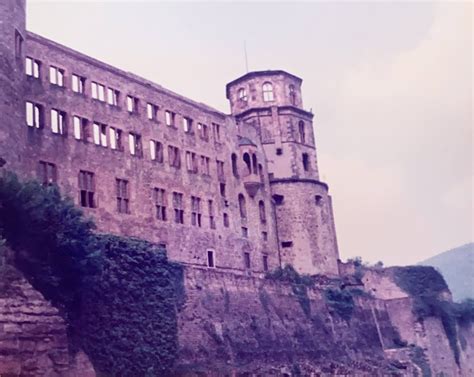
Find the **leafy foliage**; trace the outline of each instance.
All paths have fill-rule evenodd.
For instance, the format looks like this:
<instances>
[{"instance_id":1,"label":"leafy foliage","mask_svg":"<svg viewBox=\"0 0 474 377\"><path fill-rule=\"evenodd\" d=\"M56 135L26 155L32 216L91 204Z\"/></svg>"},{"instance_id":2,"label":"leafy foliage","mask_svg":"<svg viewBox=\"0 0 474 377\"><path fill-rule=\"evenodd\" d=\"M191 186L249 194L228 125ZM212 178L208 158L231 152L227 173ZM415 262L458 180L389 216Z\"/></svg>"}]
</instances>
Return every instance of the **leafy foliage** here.
<instances>
[{"instance_id":1,"label":"leafy foliage","mask_svg":"<svg viewBox=\"0 0 474 377\"><path fill-rule=\"evenodd\" d=\"M474 299L467 299L459 303L453 303L453 313L457 320L460 325L463 326L467 325L470 323L474 322Z\"/></svg>"},{"instance_id":2,"label":"leafy foliage","mask_svg":"<svg viewBox=\"0 0 474 377\"><path fill-rule=\"evenodd\" d=\"M325 298L326 302L339 316L347 321L351 318L354 308L355 304L352 296L350 292L346 290L328 288L325 291Z\"/></svg>"}]
</instances>

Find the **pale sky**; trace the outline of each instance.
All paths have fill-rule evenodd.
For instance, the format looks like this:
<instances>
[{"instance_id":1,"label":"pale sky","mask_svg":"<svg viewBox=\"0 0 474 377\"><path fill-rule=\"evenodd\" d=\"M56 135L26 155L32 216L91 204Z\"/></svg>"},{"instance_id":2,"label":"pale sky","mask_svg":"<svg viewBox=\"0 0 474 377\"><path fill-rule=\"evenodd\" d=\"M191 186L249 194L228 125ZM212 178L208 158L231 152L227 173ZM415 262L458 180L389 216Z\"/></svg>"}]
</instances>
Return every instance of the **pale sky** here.
<instances>
[{"instance_id":1,"label":"pale sky","mask_svg":"<svg viewBox=\"0 0 474 377\"><path fill-rule=\"evenodd\" d=\"M40 1L29 0L27 21L28 29L93 57L142 76L190 98L229 113L229 107L225 95L225 84L245 73L244 44L246 40L249 70L282 69L302 77L305 108L313 110L320 171L333 196L336 226L341 258L359 256L372 263L382 259L386 265L415 263L430 256L473 240L473 170L472 31L473 7L471 3L349 2L240 2L98 2Z\"/></svg>"}]
</instances>

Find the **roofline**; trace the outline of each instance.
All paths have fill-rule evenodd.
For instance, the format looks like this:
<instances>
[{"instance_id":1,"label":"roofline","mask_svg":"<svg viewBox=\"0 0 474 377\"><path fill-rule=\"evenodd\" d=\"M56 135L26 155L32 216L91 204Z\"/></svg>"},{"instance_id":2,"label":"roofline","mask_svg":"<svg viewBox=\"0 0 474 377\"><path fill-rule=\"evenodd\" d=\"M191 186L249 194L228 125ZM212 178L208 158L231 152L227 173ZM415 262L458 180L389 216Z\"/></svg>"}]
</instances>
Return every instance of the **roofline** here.
<instances>
[{"instance_id":1,"label":"roofline","mask_svg":"<svg viewBox=\"0 0 474 377\"><path fill-rule=\"evenodd\" d=\"M274 178L270 179L270 184L289 183L307 183L314 184L320 186L321 186L327 191L329 191L329 187L327 183L315 179L309 178L305 178L292 177L288 178Z\"/></svg>"},{"instance_id":2,"label":"roofline","mask_svg":"<svg viewBox=\"0 0 474 377\"><path fill-rule=\"evenodd\" d=\"M293 111L303 116L307 116L310 120L314 118L314 113L305 110L291 105L287 105L283 106L277 106L278 110L288 110ZM271 111L271 107L253 107L255 108L250 108L236 114L232 114L235 118L239 120L244 117L245 117L254 112L269 111Z\"/></svg>"},{"instance_id":3,"label":"roofline","mask_svg":"<svg viewBox=\"0 0 474 377\"><path fill-rule=\"evenodd\" d=\"M304 80L297 76L287 72L283 70L266 70L264 71L255 71L249 72L228 83L226 86L226 98L229 99L229 90L230 86L232 86L240 82L254 77L263 76L268 76L279 75L281 74L289 76L295 79L300 83Z\"/></svg>"}]
</instances>

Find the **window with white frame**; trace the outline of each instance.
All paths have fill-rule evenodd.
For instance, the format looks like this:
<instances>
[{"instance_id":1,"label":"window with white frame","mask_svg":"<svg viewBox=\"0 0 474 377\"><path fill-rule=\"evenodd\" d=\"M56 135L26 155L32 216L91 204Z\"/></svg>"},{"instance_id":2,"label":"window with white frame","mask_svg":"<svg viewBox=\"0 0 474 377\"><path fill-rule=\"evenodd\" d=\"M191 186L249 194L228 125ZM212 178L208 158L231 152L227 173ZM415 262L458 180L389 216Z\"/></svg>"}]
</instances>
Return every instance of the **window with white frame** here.
<instances>
[{"instance_id":1,"label":"window with white frame","mask_svg":"<svg viewBox=\"0 0 474 377\"><path fill-rule=\"evenodd\" d=\"M142 155L142 148L141 135L134 133L129 133L129 146L130 154L139 157L143 156Z\"/></svg>"},{"instance_id":2,"label":"window with white frame","mask_svg":"<svg viewBox=\"0 0 474 377\"><path fill-rule=\"evenodd\" d=\"M123 150L122 141L122 130L119 129L114 127L109 127L109 133L110 145L111 149L120 151Z\"/></svg>"},{"instance_id":3,"label":"window with white frame","mask_svg":"<svg viewBox=\"0 0 474 377\"><path fill-rule=\"evenodd\" d=\"M42 127L43 117L43 108L41 105L31 102L28 101L25 103L26 107L26 122L27 126L35 128L39 128Z\"/></svg>"},{"instance_id":4,"label":"window with white frame","mask_svg":"<svg viewBox=\"0 0 474 377\"><path fill-rule=\"evenodd\" d=\"M273 85L269 82L265 82L267 83L264 83L262 88L263 90L263 98L264 102L266 102L273 101L274 99Z\"/></svg>"},{"instance_id":5,"label":"window with white frame","mask_svg":"<svg viewBox=\"0 0 474 377\"><path fill-rule=\"evenodd\" d=\"M107 88L107 102L109 105L117 107L118 106L119 92L118 90L111 88Z\"/></svg>"},{"instance_id":6,"label":"window with white frame","mask_svg":"<svg viewBox=\"0 0 474 377\"><path fill-rule=\"evenodd\" d=\"M85 83L86 79L84 77L74 74L72 74L72 91L76 93L84 94L85 90Z\"/></svg>"},{"instance_id":7,"label":"window with white frame","mask_svg":"<svg viewBox=\"0 0 474 377\"><path fill-rule=\"evenodd\" d=\"M73 116L73 133L74 137L76 140L80 140L87 141L88 136L87 129L87 120L78 116Z\"/></svg>"},{"instance_id":8,"label":"window with white frame","mask_svg":"<svg viewBox=\"0 0 474 377\"><path fill-rule=\"evenodd\" d=\"M161 163L163 162L163 145L160 141L150 140L150 156L152 160Z\"/></svg>"},{"instance_id":9,"label":"window with white frame","mask_svg":"<svg viewBox=\"0 0 474 377\"><path fill-rule=\"evenodd\" d=\"M102 102L105 102L105 86L96 82L93 81L91 84L91 95L93 99L96 99Z\"/></svg>"},{"instance_id":10,"label":"window with white frame","mask_svg":"<svg viewBox=\"0 0 474 377\"><path fill-rule=\"evenodd\" d=\"M26 75L35 78L39 78L40 76L40 61L30 57L27 57L25 61L25 71Z\"/></svg>"},{"instance_id":11,"label":"window with white frame","mask_svg":"<svg viewBox=\"0 0 474 377\"><path fill-rule=\"evenodd\" d=\"M93 138L94 144L105 147L107 147L107 126L104 124L102 124L95 122L93 124Z\"/></svg>"},{"instance_id":12,"label":"window with white frame","mask_svg":"<svg viewBox=\"0 0 474 377\"><path fill-rule=\"evenodd\" d=\"M151 103L147 103L147 118L150 120L155 120L155 122L158 118L158 106L155 105Z\"/></svg>"},{"instance_id":13,"label":"window with white frame","mask_svg":"<svg viewBox=\"0 0 474 377\"><path fill-rule=\"evenodd\" d=\"M66 113L63 111L55 109L51 109L51 131L56 134L64 135L66 131Z\"/></svg>"},{"instance_id":14,"label":"window with white frame","mask_svg":"<svg viewBox=\"0 0 474 377\"><path fill-rule=\"evenodd\" d=\"M54 66L50 66L49 74L50 78L50 83L57 86L63 87L64 85L64 70Z\"/></svg>"}]
</instances>

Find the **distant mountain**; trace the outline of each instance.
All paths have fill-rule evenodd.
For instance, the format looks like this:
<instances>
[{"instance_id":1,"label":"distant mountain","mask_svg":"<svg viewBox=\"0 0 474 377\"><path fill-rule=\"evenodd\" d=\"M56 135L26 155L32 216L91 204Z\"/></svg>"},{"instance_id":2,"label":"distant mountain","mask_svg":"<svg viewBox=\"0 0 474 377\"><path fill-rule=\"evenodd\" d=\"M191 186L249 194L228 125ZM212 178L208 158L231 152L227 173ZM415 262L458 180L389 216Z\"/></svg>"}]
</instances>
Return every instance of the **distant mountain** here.
<instances>
[{"instance_id":1,"label":"distant mountain","mask_svg":"<svg viewBox=\"0 0 474 377\"><path fill-rule=\"evenodd\" d=\"M454 301L460 301L469 298L474 298L474 243L470 243L442 253L418 263L418 265L423 265L432 266L438 269L444 277L453 295Z\"/></svg>"}]
</instances>

